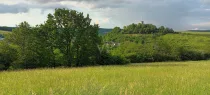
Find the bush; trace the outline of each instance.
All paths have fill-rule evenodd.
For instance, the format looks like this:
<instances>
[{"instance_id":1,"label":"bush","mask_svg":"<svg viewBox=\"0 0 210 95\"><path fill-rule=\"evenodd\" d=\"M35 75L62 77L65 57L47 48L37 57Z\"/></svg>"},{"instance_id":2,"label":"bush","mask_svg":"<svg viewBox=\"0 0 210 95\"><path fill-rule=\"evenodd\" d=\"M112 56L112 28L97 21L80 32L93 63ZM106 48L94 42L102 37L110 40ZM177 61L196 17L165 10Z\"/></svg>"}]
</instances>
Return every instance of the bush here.
<instances>
[{"instance_id":1,"label":"bush","mask_svg":"<svg viewBox=\"0 0 210 95\"><path fill-rule=\"evenodd\" d=\"M110 54L106 51L102 51L101 54L101 59L99 65L120 65L129 63L129 60L123 57L119 56L112 55Z\"/></svg>"},{"instance_id":2,"label":"bush","mask_svg":"<svg viewBox=\"0 0 210 95\"><path fill-rule=\"evenodd\" d=\"M6 67L2 64L0 64L0 70L4 70L5 68Z\"/></svg>"},{"instance_id":3,"label":"bush","mask_svg":"<svg viewBox=\"0 0 210 95\"><path fill-rule=\"evenodd\" d=\"M204 54L200 52L194 51L184 50L186 51L181 51L180 54L180 59L184 61L187 60L195 60L193 61L200 60L205 60L209 58L208 55L210 54Z\"/></svg>"},{"instance_id":4,"label":"bush","mask_svg":"<svg viewBox=\"0 0 210 95\"><path fill-rule=\"evenodd\" d=\"M148 62L153 62L154 60L153 56L152 56L148 54L136 54L132 55L125 57L130 60L131 63L135 63Z\"/></svg>"},{"instance_id":5,"label":"bush","mask_svg":"<svg viewBox=\"0 0 210 95\"><path fill-rule=\"evenodd\" d=\"M175 61L179 60L175 57L171 55L166 55L157 53L153 55L154 61L157 62L170 61Z\"/></svg>"}]
</instances>

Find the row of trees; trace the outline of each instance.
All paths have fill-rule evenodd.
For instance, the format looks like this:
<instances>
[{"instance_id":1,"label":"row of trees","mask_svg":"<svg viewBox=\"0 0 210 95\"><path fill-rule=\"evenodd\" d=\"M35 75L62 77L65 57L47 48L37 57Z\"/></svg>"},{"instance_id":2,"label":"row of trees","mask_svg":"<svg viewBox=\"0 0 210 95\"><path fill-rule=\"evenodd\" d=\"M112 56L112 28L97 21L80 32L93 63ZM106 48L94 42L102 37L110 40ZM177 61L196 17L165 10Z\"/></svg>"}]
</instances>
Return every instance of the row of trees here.
<instances>
[{"instance_id":1,"label":"row of trees","mask_svg":"<svg viewBox=\"0 0 210 95\"><path fill-rule=\"evenodd\" d=\"M154 25L152 24L146 24L142 23L134 24L133 22L133 24L126 26L124 26L123 30L121 32L125 34L145 34L160 33L166 34L169 33L174 33L174 30L170 28L165 28L167 27L162 26L158 28Z\"/></svg>"},{"instance_id":2,"label":"row of trees","mask_svg":"<svg viewBox=\"0 0 210 95\"><path fill-rule=\"evenodd\" d=\"M106 64L120 64L123 62L117 63L115 62L123 59L119 58L112 62L112 56L105 52L101 52L100 47L101 43L101 39L98 34L99 26L95 24L91 26L91 20L88 14L85 18L83 14L74 10L62 9L56 9L54 14L49 14L47 21L43 24L35 26L37 27L32 27L26 22L21 23L0 43L0 65L4 66L5 69L12 68L31 68L46 67L69 66L69 67L76 66L84 66Z\"/></svg>"},{"instance_id":3,"label":"row of trees","mask_svg":"<svg viewBox=\"0 0 210 95\"><path fill-rule=\"evenodd\" d=\"M12 31L12 29L16 28L14 27L10 27L4 26L0 26L0 30L7 31Z\"/></svg>"}]
</instances>

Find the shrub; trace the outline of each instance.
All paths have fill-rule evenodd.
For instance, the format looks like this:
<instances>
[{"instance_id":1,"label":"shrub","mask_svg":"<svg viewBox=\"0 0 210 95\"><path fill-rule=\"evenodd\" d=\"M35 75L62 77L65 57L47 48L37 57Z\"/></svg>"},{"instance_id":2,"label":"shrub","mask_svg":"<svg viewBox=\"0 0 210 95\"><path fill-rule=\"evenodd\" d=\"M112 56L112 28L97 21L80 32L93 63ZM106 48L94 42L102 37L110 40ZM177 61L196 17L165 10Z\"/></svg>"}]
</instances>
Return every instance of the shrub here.
<instances>
[{"instance_id":1,"label":"shrub","mask_svg":"<svg viewBox=\"0 0 210 95\"><path fill-rule=\"evenodd\" d=\"M101 54L101 59L99 65L120 65L129 63L129 60L124 57L113 55L110 54L106 51L102 51Z\"/></svg>"}]
</instances>

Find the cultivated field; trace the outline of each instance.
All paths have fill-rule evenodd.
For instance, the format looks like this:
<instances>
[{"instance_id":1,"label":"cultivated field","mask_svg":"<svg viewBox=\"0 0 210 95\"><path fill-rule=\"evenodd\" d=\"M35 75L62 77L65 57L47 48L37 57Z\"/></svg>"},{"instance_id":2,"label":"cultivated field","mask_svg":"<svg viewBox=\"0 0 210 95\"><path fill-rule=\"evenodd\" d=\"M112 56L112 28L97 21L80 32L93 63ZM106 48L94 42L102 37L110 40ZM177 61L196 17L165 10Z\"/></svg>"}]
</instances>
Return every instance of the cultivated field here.
<instances>
[{"instance_id":1,"label":"cultivated field","mask_svg":"<svg viewBox=\"0 0 210 95\"><path fill-rule=\"evenodd\" d=\"M172 62L158 63L136 64L131 64L123 66L109 66L95 67L73 68L44 69L34 70L14 71L10 71L0 72L0 95L210 95L210 61L202 61L196 62L190 61L192 62Z\"/></svg>"}]
</instances>

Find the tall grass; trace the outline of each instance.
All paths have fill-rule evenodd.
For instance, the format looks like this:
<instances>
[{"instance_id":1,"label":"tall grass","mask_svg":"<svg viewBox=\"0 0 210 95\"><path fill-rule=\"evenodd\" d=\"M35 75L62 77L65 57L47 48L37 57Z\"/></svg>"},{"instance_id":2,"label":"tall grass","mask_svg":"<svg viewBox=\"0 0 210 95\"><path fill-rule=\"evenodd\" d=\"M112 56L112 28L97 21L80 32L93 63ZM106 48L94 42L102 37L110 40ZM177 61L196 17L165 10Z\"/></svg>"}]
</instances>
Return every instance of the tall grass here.
<instances>
[{"instance_id":1,"label":"tall grass","mask_svg":"<svg viewBox=\"0 0 210 95\"><path fill-rule=\"evenodd\" d=\"M122 66L84 67L86 68L70 68L44 69L32 70L14 71L10 71L0 72L0 95L210 95L210 61L201 61L199 62L173 62L157 63L137 64L133 64Z\"/></svg>"}]
</instances>

